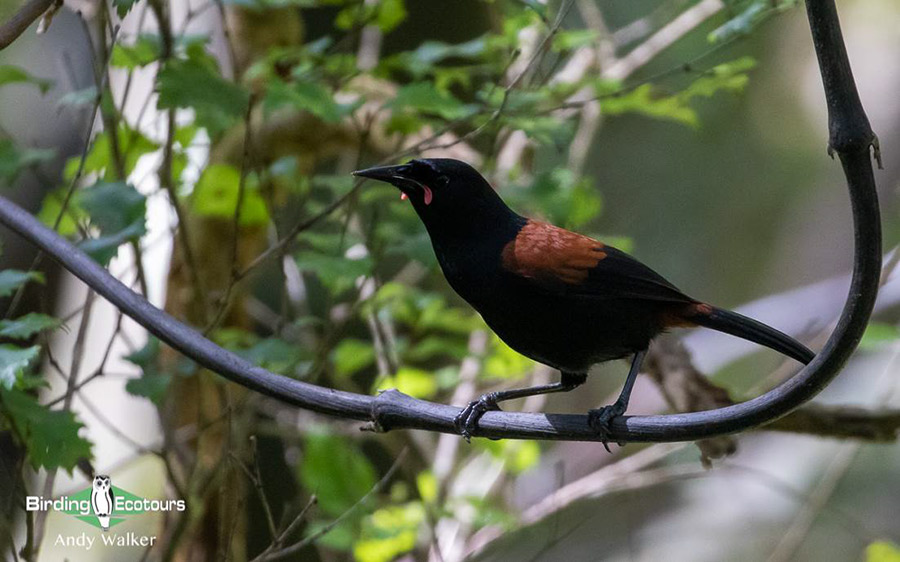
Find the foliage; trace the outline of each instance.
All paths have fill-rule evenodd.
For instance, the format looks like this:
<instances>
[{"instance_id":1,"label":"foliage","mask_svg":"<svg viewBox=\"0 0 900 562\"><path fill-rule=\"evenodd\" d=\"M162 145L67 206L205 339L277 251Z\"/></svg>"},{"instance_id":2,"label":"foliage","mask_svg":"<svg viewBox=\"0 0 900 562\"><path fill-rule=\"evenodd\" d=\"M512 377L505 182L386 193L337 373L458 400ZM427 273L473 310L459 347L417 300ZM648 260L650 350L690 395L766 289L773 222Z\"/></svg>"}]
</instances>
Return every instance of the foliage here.
<instances>
[{"instance_id":1,"label":"foliage","mask_svg":"<svg viewBox=\"0 0 900 562\"><path fill-rule=\"evenodd\" d=\"M142 372L140 377L132 378L128 380L125 387L127 391L133 395L146 398L157 404L161 404L171 381L171 374L162 371L159 367L159 358L160 344L156 338L150 338L144 347L124 357L129 362L139 367Z\"/></svg>"},{"instance_id":2,"label":"foliage","mask_svg":"<svg viewBox=\"0 0 900 562\"><path fill-rule=\"evenodd\" d=\"M239 222L242 226L265 225L269 219L268 212L254 182L242 180L240 170L224 164L217 164L206 167L195 186L192 196L192 205L198 215L230 219L234 217L240 201ZM242 191L241 182L245 184Z\"/></svg>"},{"instance_id":3,"label":"foliage","mask_svg":"<svg viewBox=\"0 0 900 562\"><path fill-rule=\"evenodd\" d=\"M91 444L78 433L83 426L69 410L49 410L27 393L14 389L0 389L0 401L9 421L9 426L23 440L28 452L28 460L34 468L56 469L61 468L71 472L76 463L91 456Z\"/></svg>"},{"instance_id":4,"label":"foliage","mask_svg":"<svg viewBox=\"0 0 900 562\"><path fill-rule=\"evenodd\" d=\"M736 15L709 34L709 41L714 43L729 41L740 35L747 35L763 22L777 14L792 8L797 4L797 0L732 0L730 8Z\"/></svg>"},{"instance_id":5,"label":"foliage","mask_svg":"<svg viewBox=\"0 0 900 562\"><path fill-rule=\"evenodd\" d=\"M887 344L892 344L900 340L900 329L898 326L884 323L875 322L871 322L868 326L859 345L861 349L875 350L880 348Z\"/></svg>"},{"instance_id":6,"label":"foliage","mask_svg":"<svg viewBox=\"0 0 900 562\"><path fill-rule=\"evenodd\" d=\"M46 93L53 83L49 80L38 78L32 75L23 68L11 65L0 65L0 87L10 84L32 84L38 87L41 93Z\"/></svg>"},{"instance_id":7,"label":"foliage","mask_svg":"<svg viewBox=\"0 0 900 562\"><path fill-rule=\"evenodd\" d=\"M94 133L84 155L71 156L44 197L38 216L106 266L126 243L140 253L147 243L147 209L156 203L172 206L191 245L208 238L213 244L194 249L193 265L180 237L174 260L183 268L169 279L171 312L230 306L229 314L196 328L253 364L293 378L351 391L376 393L393 387L415 398L449 402L462 382L496 387L530 381L537 365L490 334L479 316L446 287L416 213L385 185L356 190L347 166L416 156L422 148L464 149L504 191L504 197L524 213L591 234L600 231L605 199L592 180L567 161L584 105L598 101L604 119L630 115L700 128L704 118L701 99L742 93L756 62L747 56L672 73L678 80L610 80L598 64L570 80L557 79L574 56L610 40L607 33L579 25L577 18L560 18L556 2L492 0L482 6L493 15L491 25L473 25L468 37L453 42L410 34L414 5L403 0L227 0L223 8L244 10L245 22L267 21L260 33L229 33L231 65L215 56L210 36L184 34L163 22L158 33L129 33L120 18L137 17L139 0L113 0L100 8L119 35L99 34L98 65L117 76L151 76L154 96L142 101L166 127L148 127L125 111L127 94L105 80L61 95L58 109L82 115L95 110L104 126ZM509 529L519 523L501 489L541 463L539 443L477 440L453 453L454 467L438 475L436 435L409 438L420 458L400 468L383 489L378 485L396 455L395 442L313 423L286 423L285 410L261 399L238 400L225 389L230 460L240 460L245 435L268 432L283 440L293 468L278 476L319 501L301 534L316 538L313 548L339 551L314 558L385 562L429 549L435 522L456 517L475 530L490 524ZM13 431L33 467L72 469L80 460L91 460L91 443L79 434L83 424L66 407L43 404L35 390L45 383L33 373L50 345L41 335L63 325L60 319L34 312L0 321L0 396L3 428ZM199 366L171 355L152 337L123 357L140 372L123 383L128 393L162 408L180 381L196 376ZM746 34L793 2L729 1L730 17L708 36L716 44ZM0 140L0 181L8 185L54 158L53 151ZM284 18L308 9L331 18L328 27L306 37L277 38L278 22L264 19L271 12ZM487 465L503 485L463 494L465 467ZM17 67L0 66L0 87L17 83L46 92L52 84ZM0 297L9 297L29 281L44 282L39 272L0 271ZM204 483L205 470L188 471L186 490L198 494L238 462L218 462ZM362 68L359 48L365 34L380 34L383 48L370 68ZM234 247L243 238L271 245L261 266ZM871 346L896 337L896 332L874 324L863 343ZM177 277L194 267L207 287L177 285ZM501 162L512 138L525 137L511 164ZM219 270L209 266L235 254L239 261ZM167 463L180 460L170 449L158 453ZM626 250L628 237L603 237ZM292 510L298 498L280 498ZM243 321L222 320L232 313Z\"/></svg>"},{"instance_id":8,"label":"foliage","mask_svg":"<svg viewBox=\"0 0 900 562\"><path fill-rule=\"evenodd\" d=\"M867 546L865 553L866 562L900 562L900 549L893 543L885 541L874 542Z\"/></svg>"},{"instance_id":9,"label":"foliage","mask_svg":"<svg viewBox=\"0 0 900 562\"><path fill-rule=\"evenodd\" d=\"M235 123L245 114L249 101L249 94L241 87L223 78L216 60L207 53L203 42L190 42L184 50L184 56L171 59L165 63L159 74L158 99L158 109L191 108L195 113L197 123L206 128L210 135L216 135Z\"/></svg>"},{"instance_id":10,"label":"foliage","mask_svg":"<svg viewBox=\"0 0 900 562\"><path fill-rule=\"evenodd\" d=\"M82 241L80 248L104 265L116 255L119 246L129 241L136 241L146 233L145 221L146 205L145 198L131 186L121 182L109 183L101 182L80 192L79 207L90 217L90 224L99 230L99 236Z\"/></svg>"},{"instance_id":11,"label":"foliage","mask_svg":"<svg viewBox=\"0 0 900 562\"><path fill-rule=\"evenodd\" d=\"M0 272L0 297L7 297L30 281L41 283L45 282L43 274L39 272L35 271L22 272L22 271L7 269Z\"/></svg>"},{"instance_id":12,"label":"foliage","mask_svg":"<svg viewBox=\"0 0 900 562\"><path fill-rule=\"evenodd\" d=\"M13 183L22 171L29 168L51 160L55 157L55 151L46 149L25 149L18 147L11 141L7 139L0 139L0 181L8 185Z\"/></svg>"},{"instance_id":13,"label":"foliage","mask_svg":"<svg viewBox=\"0 0 900 562\"><path fill-rule=\"evenodd\" d=\"M0 386L6 389L11 389L22 377L25 371L34 361L38 356L40 352L40 346L33 346L25 349L19 347L7 344L0 344Z\"/></svg>"}]
</instances>

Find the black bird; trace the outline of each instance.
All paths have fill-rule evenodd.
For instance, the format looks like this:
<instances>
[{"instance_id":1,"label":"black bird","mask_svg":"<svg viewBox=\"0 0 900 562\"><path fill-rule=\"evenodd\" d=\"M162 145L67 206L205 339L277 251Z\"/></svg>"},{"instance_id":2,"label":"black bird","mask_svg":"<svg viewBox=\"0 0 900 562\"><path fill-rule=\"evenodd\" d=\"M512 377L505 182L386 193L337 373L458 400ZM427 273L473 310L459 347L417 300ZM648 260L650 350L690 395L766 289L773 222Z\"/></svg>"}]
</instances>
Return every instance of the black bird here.
<instances>
[{"instance_id":1,"label":"black bird","mask_svg":"<svg viewBox=\"0 0 900 562\"><path fill-rule=\"evenodd\" d=\"M589 412L590 426L605 438L611 420L625 412L631 390L651 339L671 327L704 326L766 346L807 365L815 355L807 347L777 330L742 315L706 304L687 296L661 276L621 250L580 234L518 215L508 207L489 183L471 166L455 159L420 159L401 165L357 170L354 175L394 184L408 198L428 231L441 269L453 289L479 312L490 328L515 351L561 371L559 383L489 393L470 403L455 419L460 433L468 439L477 428L478 419L488 410L499 410L498 402L539 394L572 390L585 382L588 369L596 363L635 355L623 389L615 403Z\"/></svg>"}]
</instances>

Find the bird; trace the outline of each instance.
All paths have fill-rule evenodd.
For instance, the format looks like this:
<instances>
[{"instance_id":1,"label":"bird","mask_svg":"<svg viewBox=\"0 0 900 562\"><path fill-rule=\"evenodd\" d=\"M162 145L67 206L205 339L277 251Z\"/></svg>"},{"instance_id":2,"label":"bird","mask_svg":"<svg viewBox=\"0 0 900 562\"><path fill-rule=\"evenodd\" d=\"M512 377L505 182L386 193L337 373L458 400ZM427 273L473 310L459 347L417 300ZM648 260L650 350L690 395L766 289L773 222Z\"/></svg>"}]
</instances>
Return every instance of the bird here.
<instances>
[{"instance_id":1,"label":"bird","mask_svg":"<svg viewBox=\"0 0 900 562\"><path fill-rule=\"evenodd\" d=\"M92 481L91 503L92 509L101 527L104 532L108 531L110 526L110 517L114 509L114 493L112 489L110 476L106 475L96 475Z\"/></svg>"},{"instance_id":2,"label":"bird","mask_svg":"<svg viewBox=\"0 0 900 562\"><path fill-rule=\"evenodd\" d=\"M355 176L392 184L401 191L401 198L409 200L428 233L440 268L452 289L474 308L501 340L518 353L560 371L557 383L485 393L462 409L455 419L456 430L468 440L477 432L478 421L487 411L500 410L499 402L535 395L570 391L585 383L589 369L600 362L633 357L621 394L613 404L588 411L588 423L607 449L611 421L626 412L632 389L651 340L667 330L678 327L706 327L757 343L807 365L815 354L803 344L776 329L748 317L689 297L658 273L625 252L591 237L523 216L512 210L483 176L471 165L452 158L415 159L400 165L374 167L353 172Z\"/></svg>"}]
</instances>

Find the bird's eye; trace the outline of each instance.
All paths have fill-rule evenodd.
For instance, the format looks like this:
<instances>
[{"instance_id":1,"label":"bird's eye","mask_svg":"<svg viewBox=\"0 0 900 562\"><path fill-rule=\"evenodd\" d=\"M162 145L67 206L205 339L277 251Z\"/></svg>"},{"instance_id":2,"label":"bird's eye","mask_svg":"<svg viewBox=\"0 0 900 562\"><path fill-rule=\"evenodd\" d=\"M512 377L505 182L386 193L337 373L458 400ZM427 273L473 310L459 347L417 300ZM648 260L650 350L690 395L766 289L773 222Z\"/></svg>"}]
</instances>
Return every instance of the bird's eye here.
<instances>
[{"instance_id":1,"label":"bird's eye","mask_svg":"<svg viewBox=\"0 0 900 562\"><path fill-rule=\"evenodd\" d=\"M442 175L437 178L436 182L439 186L444 187L446 187L449 183L449 177L444 175Z\"/></svg>"}]
</instances>

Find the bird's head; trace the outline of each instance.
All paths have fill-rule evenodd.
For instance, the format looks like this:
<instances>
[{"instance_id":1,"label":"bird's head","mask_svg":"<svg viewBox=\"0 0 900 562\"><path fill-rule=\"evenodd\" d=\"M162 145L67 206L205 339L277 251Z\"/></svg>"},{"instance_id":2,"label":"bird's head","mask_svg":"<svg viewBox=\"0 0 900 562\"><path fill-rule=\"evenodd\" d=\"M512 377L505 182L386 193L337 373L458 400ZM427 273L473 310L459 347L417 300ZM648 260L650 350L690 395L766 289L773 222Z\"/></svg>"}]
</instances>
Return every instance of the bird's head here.
<instances>
[{"instance_id":1,"label":"bird's head","mask_svg":"<svg viewBox=\"0 0 900 562\"><path fill-rule=\"evenodd\" d=\"M418 214L429 230L438 225L458 224L462 222L471 223L481 218L494 218L498 212L509 213L508 209L485 178L469 164L455 159L416 159L400 165L370 168L353 172L355 176L386 182L395 186L401 191L403 199L409 199Z\"/></svg>"}]
</instances>

